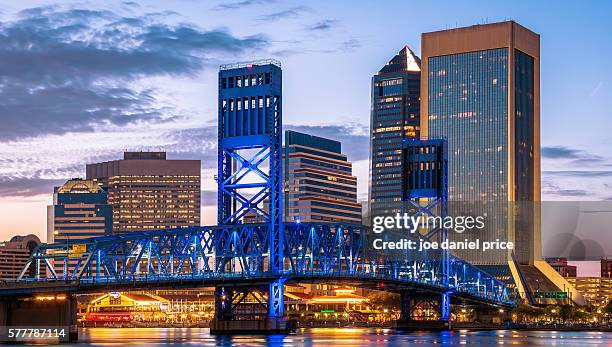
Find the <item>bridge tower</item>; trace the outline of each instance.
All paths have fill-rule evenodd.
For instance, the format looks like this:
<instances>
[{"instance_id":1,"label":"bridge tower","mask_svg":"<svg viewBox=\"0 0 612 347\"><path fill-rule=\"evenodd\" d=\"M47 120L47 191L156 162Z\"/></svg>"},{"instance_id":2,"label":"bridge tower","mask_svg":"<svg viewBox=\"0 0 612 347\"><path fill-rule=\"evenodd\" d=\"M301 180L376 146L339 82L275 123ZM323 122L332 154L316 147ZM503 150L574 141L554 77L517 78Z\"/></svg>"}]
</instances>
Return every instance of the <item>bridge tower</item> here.
<instances>
[{"instance_id":1,"label":"bridge tower","mask_svg":"<svg viewBox=\"0 0 612 347\"><path fill-rule=\"evenodd\" d=\"M280 62L269 59L235 64L221 65L219 73L218 138L218 225L244 224L245 218L267 224L267 247L263 247L268 255L267 263L256 269L278 278L270 283L266 289L268 293L267 318L272 321L283 321L284 314L283 293L283 279L279 274L283 267L284 251L282 211L282 72ZM217 270L247 271L232 261L240 254L226 255L217 258ZM216 291L224 298L228 297L224 290ZM226 311L224 320L231 316ZM218 303L217 307L228 307Z\"/></svg>"},{"instance_id":2,"label":"bridge tower","mask_svg":"<svg viewBox=\"0 0 612 347\"><path fill-rule=\"evenodd\" d=\"M447 144L445 139L406 139L403 143L402 155L403 159L403 190L404 212L410 215L421 214L425 216L439 217L443 219L447 214L448 186L448 171ZM400 321L408 321L412 319L412 313L416 305L426 304L435 307L439 314L439 319L446 324L450 321L450 297L452 291L448 290L443 292L437 297L415 293L402 293ZM450 258L447 250L440 250L434 255L439 265L436 275L441 276L440 281L445 288L449 288L450 268ZM441 225L424 232L420 237L427 240L437 241L439 244L448 238L448 230Z\"/></svg>"}]
</instances>

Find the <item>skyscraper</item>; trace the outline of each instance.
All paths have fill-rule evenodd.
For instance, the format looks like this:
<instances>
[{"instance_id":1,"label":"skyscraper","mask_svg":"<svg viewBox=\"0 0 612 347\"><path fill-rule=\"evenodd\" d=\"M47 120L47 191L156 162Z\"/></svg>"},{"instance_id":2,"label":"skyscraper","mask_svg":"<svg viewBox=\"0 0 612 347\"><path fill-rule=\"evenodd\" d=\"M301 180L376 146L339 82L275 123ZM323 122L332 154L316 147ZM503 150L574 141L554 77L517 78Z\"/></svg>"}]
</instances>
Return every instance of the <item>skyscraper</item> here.
<instances>
[{"instance_id":1,"label":"skyscraper","mask_svg":"<svg viewBox=\"0 0 612 347\"><path fill-rule=\"evenodd\" d=\"M54 189L54 204L48 207L47 243L61 243L72 240L76 240L110 234L112 230L112 210L108 202L108 195L98 182L93 180L71 179L61 186Z\"/></svg>"},{"instance_id":2,"label":"skyscraper","mask_svg":"<svg viewBox=\"0 0 612 347\"><path fill-rule=\"evenodd\" d=\"M540 200L539 85L539 36L513 21L496 23L422 34L421 125L421 136L442 137L448 140L449 190L449 201L462 201L531 202ZM539 229L534 230L532 220L531 225L518 229L510 226L506 236L516 242L515 257L523 264L528 264L540 258ZM491 262L479 254L468 260L474 262Z\"/></svg>"},{"instance_id":3,"label":"skyscraper","mask_svg":"<svg viewBox=\"0 0 612 347\"><path fill-rule=\"evenodd\" d=\"M370 216L395 214L403 211L402 196L402 188L404 184L404 176L402 172L402 144L405 139L419 137L420 91L421 61L407 46L400 51L372 78L371 105L371 156L369 204Z\"/></svg>"},{"instance_id":4,"label":"skyscraper","mask_svg":"<svg viewBox=\"0 0 612 347\"><path fill-rule=\"evenodd\" d=\"M77 240L107 235L112 232L112 209L108 202L108 195L106 190L97 182L93 180L71 179L61 186L54 189L54 204L48 207L47 238L48 243L66 243ZM56 274L60 276L67 275L65 266L70 264L54 264ZM73 266L77 260L71 260Z\"/></svg>"},{"instance_id":5,"label":"skyscraper","mask_svg":"<svg viewBox=\"0 0 612 347\"><path fill-rule=\"evenodd\" d=\"M94 179L102 184L103 188L108 191L108 201L112 208L112 231L116 233L135 232L151 230L196 226L200 225L201 167L200 160L166 160L166 152L124 152L124 159L86 165L87 179Z\"/></svg>"},{"instance_id":6,"label":"skyscraper","mask_svg":"<svg viewBox=\"0 0 612 347\"><path fill-rule=\"evenodd\" d=\"M513 21L495 23L422 34L421 135L425 137L446 138L448 145L448 179L449 201L453 204L468 202L487 218L484 230L477 236L483 241L507 240L514 242L514 249L509 252L502 250L492 252L472 251L461 252L461 257L517 287L518 291L533 303L539 302L535 291L554 291L569 287L574 301L584 302L581 295L541 257L539 202L540 194L540 36ZM449 233L449 237L466 238L463 234Z\"/></svg>"},{"instance_id":7,"label":"skyscraper","mask_svg":"<svg viewBox=\"0 0 612 347\"><path fill-rule=\"evenodd\" d=\"M341 152L341 143L333 140L293 131L285 131L285 138L283 167L285 189L284 206L285 221L324 222L361 223L361 204L357 202L357 179L352 173L352 164L347 160L347 156Z\"/></svg>"}]
</instances>

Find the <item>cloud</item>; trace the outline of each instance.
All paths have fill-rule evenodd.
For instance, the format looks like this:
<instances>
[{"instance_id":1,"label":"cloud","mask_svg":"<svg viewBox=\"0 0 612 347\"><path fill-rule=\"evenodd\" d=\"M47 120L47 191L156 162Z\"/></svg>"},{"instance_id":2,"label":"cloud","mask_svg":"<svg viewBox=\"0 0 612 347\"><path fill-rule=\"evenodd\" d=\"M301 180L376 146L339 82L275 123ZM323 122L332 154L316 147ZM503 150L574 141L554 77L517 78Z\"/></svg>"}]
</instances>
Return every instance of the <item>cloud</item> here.
<instances>
[{"instance_id":1,"label":"cloud","mask_svg":"<svg viewBox=\"0 0 612 347\"><path fill-rule=\"evenodd\" d=\"M312 25L307 27L308 30L313 31L326 31L336 26L339 22L338 20L334 19L324 19Z\"/></svg>"},{"instance_id":2,"label":"cloud","mask_svg":"<svg viewBox=\"0 0 612 347\"><path fill-rule=\"evenodd\" d=\"M33 179L17 179L9 180L0 178L0 185L3 189L0 189L0 198L9 197L29 197L44 194L53 194L53 187L63 184L66 180L43 179L39 178Z\"/></svg>"},{"instance_id":3,"label":"cloud","mask_svg":"<svg viewBox=\"0 0 612 347\"><path fill-rule=\"evenodd\" d=\"M122 151L166 151L168 159L201 159L203 173L202 180L211 185L217 157L216 142L216 126L208 125L200 128L173 129L167 130L150 130L141 132L118 130L114 133L106 132L84 133L73 134L67 143L64 136L55 135L36 138L18 142L0 143L0 197L17 196L32 196L42 194L51 195L53 188L71 178L85 177L85 164L122 159Z\"/></svg>"},{"instance_id":4,"label":"cloud","mask_svg":"<svg viewBox=\"0 0 612 347\"><path fill-rule=\"evenodd\" d=\"M603 165L607 166L605 158L582 150L570 148L562 146L551 146L549 147L542 147L541 152L542 158L553 160L570 160L567 164L571 166L592 166Z\"/></svg>"},{"instance_id":5,"label":"cloud","mask_svg":"<svg viewBox=\"0 0 612 347\"><path fill-rule=\"evenodd\" d=\"M581 171L579 170L560 170L556 171L542 171L542 174L548 176L553 176L572 177L583 178L606 177L612 177L612 171L605 170L601 170L597 171L597 170L592 171L586 170Z\"/></svg>"},{"instance_id":6,"label":"cloud","mask_svg":"<svg viewBox=\"0 0 612 347\"><path fill-rule=\"evenodd\" d=\"M213 10L218 10L216 11L225 10L233 10L254 5L263 5L263 4L275 2L274 0L243 0L245 1L240 1L224 3L218 5L214 7L213 6Z\"/></svg>"},{"instance_id":7,"label":"cloud","mask_svg":"<svg viewBox=\"0 0 612 347\"><path fill-rule=\"evenodd\" d=\"M563 170L559 171L542 171L542 179L541 183L542 189L542 200L583 201L594 201L607 200L612 182L612 171L600 171L588 170L580 171Z\"/></svg>"},{"instance_id":8,"label":"cloud","mask_svg":"<svg viewBox=\"0 0 612 347\"><path fill-rule=\"evenodd\" d=\"M342 145L342 152L348 156L348 160L352 162L369 159L369 127L361 124L353 123L314 126L316 125L285 125L283 130L292 130L335 140L340 141Z\"/></svg>"},{"instance_id":9,"label":"cloud","mask_svg":"<svg viewBox=\"0 0 612 347\"><path fill-rule=\"evenodd\" d=\"M51 134L64 134L68 132L89 132L110 126L140 125L177 121L182 116L171 109L163 107L157 100L155 88L144 89L137 87L141 78L172 75L188 76L202 70L219 55L235 55L248 50L256 50L266 46L267 38L262 35L238 37L223 28L206 30L187 23L172 25L165 23L165 13L126 17L104 10L65 9L51 6L31 8L20 12L15 20L0 23L0 117L3 122L0 132L0 142Z\"/></svg>"},{"instance_id":10,"label":"cloud","mask_svg":"<svg viewBox=\"0 0 612 347\"><path fill-rule=\"evenodd\" d=\"M552 146L548 147L541 147L541 154L543 158L554 159L581 159L591 157L599 157L591 155L584 151L570 148L562 146Z\"/></svg>"},{"instance_id":11,"label":"cloud","mask_svg":"<svg viewBox=\"0 0 612 347\"><path fill-rule=\"evenodd\" d=\"M257 17L257 20L269 22L270 21L275 21L288 18L293 18L297 17L302 14L309 11L309 8L305 6L299 6L288 9L280 11Z\"/></svg>"},{"instance_id":12,"label":"cloud","mask_svg":"<svg viewBox=\"0 0 612 347\"><path fill-rule=\"evenodd\" d=\"M361 47L361 44L359 40L355 39L350 39L343 42L342 42L341 46L343 50L348 51Z\"/></svg>"}]
</instances>

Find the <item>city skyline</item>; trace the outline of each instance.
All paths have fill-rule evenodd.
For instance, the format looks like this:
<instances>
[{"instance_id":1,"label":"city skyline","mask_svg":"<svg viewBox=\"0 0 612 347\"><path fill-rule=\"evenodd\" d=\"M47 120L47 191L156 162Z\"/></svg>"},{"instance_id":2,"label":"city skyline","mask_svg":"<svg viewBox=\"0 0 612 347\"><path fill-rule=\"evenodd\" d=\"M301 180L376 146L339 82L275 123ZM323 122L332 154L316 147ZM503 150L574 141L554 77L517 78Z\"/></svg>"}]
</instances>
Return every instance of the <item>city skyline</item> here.
<instances>
[{"instance_id":1,"label":"city skyline","mask_svg":"<svg viewBox=\"0 0 612 347\"><path fill-rule=\"evenodd\" d=\"M299 7L289 2L224 5L207 4L200 17L190 14L197 5L178 2L174 13L161 12L161 6L122 4L111 11L98 4L100 11L64 6L35 9L40 2L21 8L6 7L1 14L0 39L14 49L2 49L0 96L11 96L0 101L0 116L6 122L0 137L0 236L7 240L11 235L35 233L44 239L45 207L52 199L52 187L72 177L85 177L84 164L118 158L123 150L167 150L170 159L202 159L202 224L214 224L216 206L214 177L216 152L216 75L218 64L271 56L282 60L285 73L285 128L333 138L342 142L355 166L361 201L367 194L370 77L394 54L406 44L420 56L420 33L455 27L446 17L424 24L420 21L405 23L400 33L394 32L381 42L364 33L364 28L349 33L359 15L366 14L368 5L358 5L349 13L338 12L338 8ZM569 49L561 44L559 36L569 34L555 22L543 21L525 11L500 6L462 17L459 26L502 20L510 13L520 23L542 35L542 113L543 199L610 199L610 156L605 147L611 141L603 126L594 126L598 122L605 124L605 99L610 95L609 74L602 58L609 48L574 42L583 49ZM582 51L592 52L591 69L579 76L566 54ZM243 18L220 29L216 13ZM52 52L50 64L36 50L28 49L28 44ZM311 88L321 74L327 74L329 83L323 88ZM578 32L584 34L598 25L591 17ZM304 36L291 41L281 28L288 28ZM574 123L576 109L593 120ZM120 63L106 66L100 59L106 54ZM184 57L162 54L171 45ZM90 57L94 64L61 59ZM572 83L563 84L555 81L564 72ZM127 29L125 34L109 38L117 28ZM244 18L245 11L253 11L251 26ZM18 57L30 59L28 66L19 63ZM66 107L52 107L60 99ZM371 23L383 23L375 15ZM565 100L573 100L571 105L560 105ZM578 185L583 176L592 178ZM140 46L130 40L138 38ZM22 35L29 31L37 36ZM393 32L390 27L380 32ZM354 64L344 64L348 58Z\"/></svg>"}]
</instances>

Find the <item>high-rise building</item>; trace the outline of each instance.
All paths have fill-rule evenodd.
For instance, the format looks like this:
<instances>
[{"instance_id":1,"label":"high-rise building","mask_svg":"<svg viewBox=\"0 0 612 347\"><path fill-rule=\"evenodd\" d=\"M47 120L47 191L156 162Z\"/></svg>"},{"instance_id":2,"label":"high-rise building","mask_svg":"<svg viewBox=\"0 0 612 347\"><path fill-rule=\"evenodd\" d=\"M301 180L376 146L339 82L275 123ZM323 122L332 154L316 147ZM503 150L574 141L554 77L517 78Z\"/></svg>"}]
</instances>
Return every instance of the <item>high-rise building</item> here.
<instances>
[{"instance_id":1,"label":"high-rise building","mask_svg":"<svg viewBox=\"0 0 612 347\"><path fill-rule=\"evenodd\" d=\"M53 205L47 207L47 243L58 243L98 236L102 236L110 234L112 230L112 210L108 202L108 195L98 182L92 180L70 179L60 187L55 187L53 195Z\"/></svg>"},{"instance_id":2,"label":"high-rise building","mask_svg":"<svg viewBox=\"0 0 612 347\"><path fill-rule=\"evenodd\" d=\"M14 236L8 241L0 243L0 280L5 281L16 280L33 251L42 243L36 235L31 234L26 236ZM30 269L26 271L31 271L34 269Z\"/></svg>"},{"instance_id":3,"label":"high-rise building","mask_svg":"<svg viewBox=\"0 0 612 347\"><path fill-rule=\"evenodd\" d=\"M112 207L112 229L113 233L138 232L157 229L164 229L194 226L200 225L201 165L199 160L166 160L166 152L125 152L123 160L118 160L86 165L87 179L94 179L102 184L103 188L108 191L108 202Z\"/></svg>"},{"instance_id":4,"label":"high-rise building","mask_svg":"<svg viewBox=\"0 0 612 347\"><path fill-rule=\"evenodd\" d=\"M112 210L108 202L108 195L98 182L93 180L71 179L61 186L54 189L53 205L48 206L47 243L58 243L111 234L112 229Z\"/></svg>"},{"instance_id":5,"label":"high-rise building","mask_svg":"<svg viewBox=\"0 0 612 347\"><path fill-rule=\"evenodd\" d=\"M585 299L541 257L540 226L540 43L539 35L512 21L425 33L422 35L421 90L421 137L446 138L448 145L448 176L449 210L470 208L471 213L486 216L485 227L470 237L493 241L513 241L513 251L500 250L490 251L472 250L456 251L457 255L501 279L509 279L508 284L516 287L523 297L533 303L538 301L537 290L570 291L575 302L583 304ZM449 238L464 239L467 235L450 232Z\"/></svg>"},{"instance_id":6,"label":"high-rise building","mask_svg":"<svg viewBox=\"0 0 612 347\"><path fill-rule=\"evenodd\" d=\"M402 188L404 184L402 170L402 144L405 139L414 138L419 138L420 110L420 91L421 61L407 46L400 51L372 78L371 105L370 183L369 202L370 217L378 215L392 215L403 211L402 194Z\"/></svg>"},{"instance_id":7,"label":"high-rise building","mask_svg":"<svg viewBox=\"0 0 612 347\"><path fill-rule=\"evenodd\" d=\"M333 140L294 131L285 131L285 138L283 167L285 193L284 200L284 221L322 222L361 223L361 205L357 200L357 179L352 173L352 165L341 151L341 143Z\"/></svg>"},{"instance_id":8,"label":"high-rise building","mask_svg":"<svg viewBox=\"0 0 612 347\"><path fill-rule=\"evenodd\" d=\"M448 143L448 179L449 201L532 202L540 200L540 136L539 35L512 21L473 26L422 34L421 125L421 135L427 137L446 138ZM492 241L498 236L515 242L514 258L521 264L532 264L541 257L539 229L532 216L524 215L521 222L509 227L506 220L498 215L498 223L491 226ZM495 259L481 251L465 255L469 261L479 264L503 261L508 259ZM498 204L502 212L506 204Z\"/></svg>"},{"instance_id":9,"label":"high-rise building","mask_svg":"<svg viewBox=\"0 0 612 347\"><path fill-rule=\"evenodd\" d=\"M47 217L47 243L66 243L77 240L108 235L112 230L112 210L109 204L107 191L101 187L100 183L93 180L71 179L61 186L54 189L53 205L48 206ZM69 275L64 271L66 265L74 265L77 260L70 260L71 264L53 263L57 276Z\"/></svg>"}]
</instances>

